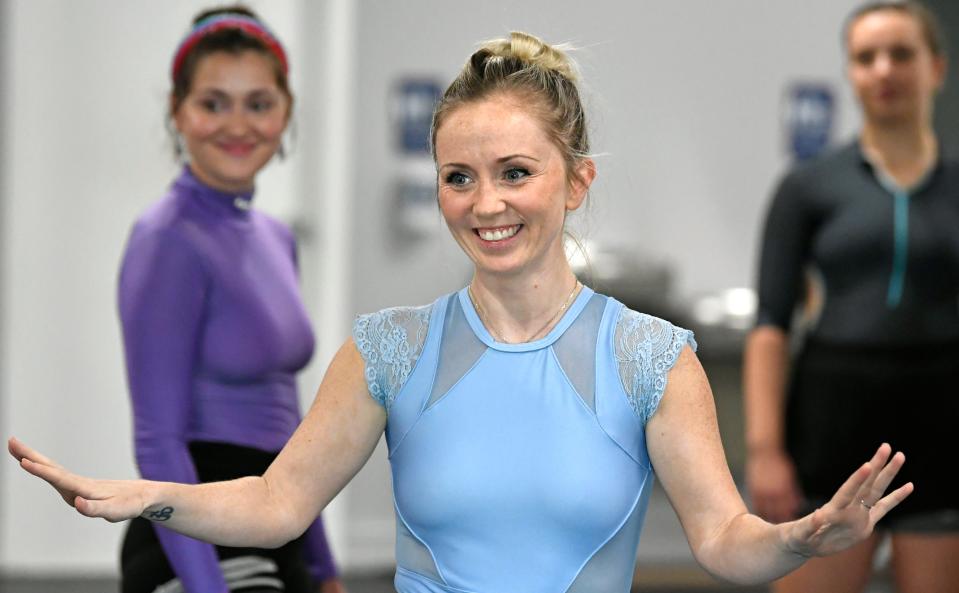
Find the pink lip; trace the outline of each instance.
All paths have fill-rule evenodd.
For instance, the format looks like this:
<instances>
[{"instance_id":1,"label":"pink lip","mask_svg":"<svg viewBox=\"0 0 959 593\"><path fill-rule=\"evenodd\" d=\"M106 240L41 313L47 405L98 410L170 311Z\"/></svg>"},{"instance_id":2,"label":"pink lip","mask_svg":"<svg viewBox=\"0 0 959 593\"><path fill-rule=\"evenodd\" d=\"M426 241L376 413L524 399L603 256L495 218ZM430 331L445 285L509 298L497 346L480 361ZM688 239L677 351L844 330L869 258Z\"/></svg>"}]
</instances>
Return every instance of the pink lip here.
<instances>
[{"instance_id":1,"label":"pink lip","mask_svg":"<svg viewBox=\"0 0 959 593\"><path fill-rule=\"evenodd\" d=\"M218 143L219 148L231 156L244 157L250 154L255 149L255 144L251 143Z\"/></svg>"},{"instance_id":2,"label":"pink lip","mask_svg":"<svg viewBox=\"0 0 959 593\"><path fill-rule=\"evenodd\" d=\"M884 86L879 88L877 95L883 100L887 100L895 98L900 94L900 90L893 86Z\"/></svg>"}]
</instances>

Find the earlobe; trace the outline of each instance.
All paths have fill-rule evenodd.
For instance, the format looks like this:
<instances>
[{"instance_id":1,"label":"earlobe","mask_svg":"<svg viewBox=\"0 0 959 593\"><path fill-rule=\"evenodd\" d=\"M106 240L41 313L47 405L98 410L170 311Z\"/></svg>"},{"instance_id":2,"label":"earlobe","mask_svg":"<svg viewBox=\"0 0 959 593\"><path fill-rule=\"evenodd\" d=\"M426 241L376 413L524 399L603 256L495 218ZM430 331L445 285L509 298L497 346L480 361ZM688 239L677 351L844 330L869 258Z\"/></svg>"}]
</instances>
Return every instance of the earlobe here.
<instances>
[{"instance_id":1,"label":"earlobe","mask_svg":"<svg viewBox=\"0 0 959 593\"><path fill-rule=\"evenodd\" d=\"M948 63L947 58L943 56L936 57L935 68L937 82L936 83L936 89L941 90L945 83L948 72Z\"/></svg>"},{"instance_id":2,"label":"earlobe","mask_svg":"<svg viewBox=\"0 0 959 593\"><path fill-rule=\"evenodd\" d=\"M172 92L169 97L169 103L168 107L169 119L170 124L175 132L180 133L180 128L179 115L177 107L177 102Z\"/></svg>"},{"instance_id":3,"label":"earlobe","mask_svg":"<svg viewBox=\"0 0 959 593\"><path fill-rule=\"evenodd\" d=\"M168 98L168 112L171 119L175 118L177 110L177 102L174 94L171 92Z\"/></svg>"}]
</instances>

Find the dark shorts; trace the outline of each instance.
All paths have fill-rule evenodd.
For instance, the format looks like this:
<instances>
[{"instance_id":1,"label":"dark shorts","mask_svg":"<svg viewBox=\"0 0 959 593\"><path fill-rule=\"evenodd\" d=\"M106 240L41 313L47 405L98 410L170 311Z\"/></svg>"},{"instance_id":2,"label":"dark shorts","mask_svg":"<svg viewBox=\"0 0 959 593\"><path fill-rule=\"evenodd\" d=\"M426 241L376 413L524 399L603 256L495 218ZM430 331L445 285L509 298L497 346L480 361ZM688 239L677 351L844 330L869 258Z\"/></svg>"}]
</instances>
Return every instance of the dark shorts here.
<instances>
[{"instance_id":1,"label":"dark shorts","mask_svg":"<svg viewBox=\"0 0 959 593\"><path fill-rule=\"evenodd\" d=\"M853 471L869 460L881 442L889 442L894 451L903 451L908 459L889 491L911 480L915 487L914 493L882 520L878 527L906 531L959 531L959 472L952 461L959 432L959 343L902 347L843 345L810 340L804 347L793 367L786 416L786 438L788 450L796 462L800 483L811 507L828 500Z\"/></svg>"},{"instance_id":2,"label":"dark shorts","mask_svg":"<svg viewBox=\"0 0 959 593\"><path fill-rule=\"evenodd\" d=\"M216 550L230 591L234 593L271 593L275 592L296 593L311 593L315 591L303 553L302 541L298 539L277 549L239 548L217 546ZM129 524L121 549L121 593L182 593L184 590L169 564L156 535L155 529L164 529L144 519L133 519ZM252 475L262 475L277 454L244 447L218 443L194 442L189 447L201 482L219 481Z\"/></svg>"}]
</instances>

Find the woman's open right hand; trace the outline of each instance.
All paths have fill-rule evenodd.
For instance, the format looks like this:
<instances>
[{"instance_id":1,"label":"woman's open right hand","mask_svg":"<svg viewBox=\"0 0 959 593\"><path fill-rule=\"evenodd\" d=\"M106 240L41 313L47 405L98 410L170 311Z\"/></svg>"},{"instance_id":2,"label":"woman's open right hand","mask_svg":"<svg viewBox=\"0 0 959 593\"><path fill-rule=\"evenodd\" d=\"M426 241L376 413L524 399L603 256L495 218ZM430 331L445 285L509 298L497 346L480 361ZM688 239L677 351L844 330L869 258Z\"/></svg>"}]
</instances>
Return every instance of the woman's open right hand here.
<instances>
[{"instance_id":1,"label":"woman's open right hand","mask_svg":"<svg viewBox=\"0 0 959 593\"><path fill-rule=\"evenodd\" d=\"M8 441L8 449L11 455L19 461L21 467L28 472L48 482L66 502L84 516L99 517L111 522L117 522L139 517L147 510L146 495L149 484L143 480L100 480L84 477L70 472L54 461L28 446L12 436Z\"/></svg>"}]
</instances>

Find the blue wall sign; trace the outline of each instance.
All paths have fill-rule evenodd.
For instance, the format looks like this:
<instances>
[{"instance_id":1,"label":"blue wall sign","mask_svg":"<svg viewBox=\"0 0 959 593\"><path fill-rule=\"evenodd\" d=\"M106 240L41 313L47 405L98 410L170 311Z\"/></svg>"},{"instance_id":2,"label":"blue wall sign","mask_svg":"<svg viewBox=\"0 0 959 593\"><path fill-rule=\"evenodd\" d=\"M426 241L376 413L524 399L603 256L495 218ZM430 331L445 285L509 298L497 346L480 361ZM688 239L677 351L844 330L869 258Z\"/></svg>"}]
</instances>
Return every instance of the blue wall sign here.
<instances>
[{"instance_id":1,"label":"blue wall sign","mask_svg":"<svg viewBox=\"0 0 959 593\"><path fill-rule=\"evenodd\" d=\"M441 97L441 87L436 81L428 79L405 79L397 83L394 101L396 133L400 152L407 154L429 154L430 128L434 106Z\"/></svg>"},{"instance_id":2,"label":"blue wall sign","mask_svg":"<svg viewBox=\"0 0 959 593\"><path fill-rule=\"evenodd\" d=\"M788 91L786 106L786 123L788 138L787 145L796 160L802 161L817 155L829 144L832 134L835 116L835 98L831 87L821 83L798 83L792 85Z\"/></svg>"}]
</instances>

